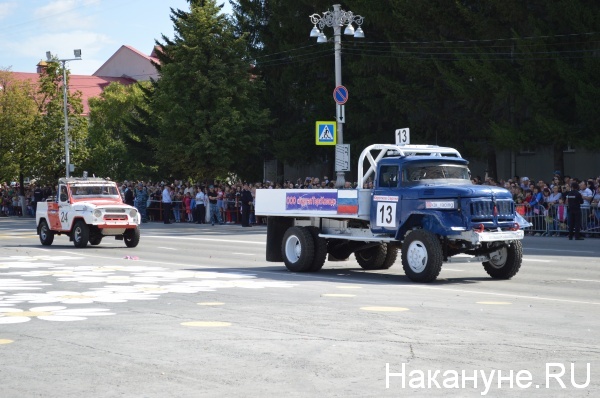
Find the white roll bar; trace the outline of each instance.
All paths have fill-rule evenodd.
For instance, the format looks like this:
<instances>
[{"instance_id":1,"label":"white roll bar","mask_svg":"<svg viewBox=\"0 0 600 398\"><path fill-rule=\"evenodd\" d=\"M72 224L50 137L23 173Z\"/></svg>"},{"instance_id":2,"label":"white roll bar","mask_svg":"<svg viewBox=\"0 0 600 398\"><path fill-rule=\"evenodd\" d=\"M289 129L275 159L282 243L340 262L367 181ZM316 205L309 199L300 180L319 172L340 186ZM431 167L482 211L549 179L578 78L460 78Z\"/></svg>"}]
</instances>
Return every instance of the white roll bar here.
<instances>
[{"instance_id":1,"label":"white roll bar","mask_svg":"<svg viewBox=\"0 0 600 398\"><path fill-rule=\"evenodd\" d=\"M420 155L439 156L448 155L451 157L462 158L460 154L456 149L447 147L441 147L434 145L405 145L383 144L374 144L365 148L362 152L359 159L358 168L359 188L362 188L367 179L376 171L378 161L387 156L399 156L404 157L409 156ZM365 158L369 161L370 166L366 173L363 174L363 166ZM371 152L376 150L380 151L374 159ZM388 151L394 151L392 154L388 154Z\"/></svg>"}]
</instances>

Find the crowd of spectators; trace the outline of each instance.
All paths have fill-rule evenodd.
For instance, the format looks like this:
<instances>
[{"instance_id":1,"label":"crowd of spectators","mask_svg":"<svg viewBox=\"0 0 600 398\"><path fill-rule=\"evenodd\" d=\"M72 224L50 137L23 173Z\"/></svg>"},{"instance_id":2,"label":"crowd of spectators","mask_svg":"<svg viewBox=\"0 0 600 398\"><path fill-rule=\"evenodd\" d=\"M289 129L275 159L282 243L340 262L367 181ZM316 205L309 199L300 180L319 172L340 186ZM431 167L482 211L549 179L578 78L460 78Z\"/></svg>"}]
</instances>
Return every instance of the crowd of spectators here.
<instances>
[{"instance_id":1,"label":"crowd of spectators","mask_svg":"<svg viewBox=\"0 0 600 398\"><path fill-rule=\"evenodd\" d=\"M217 197L216 205L218 212L217 218L220 223L240 223L241 199L244 182L240 181L223 181L215 180L196 183L175 180L171 183L164 181L157 182L125 181L121 184L121 192L126 202L139 208L144 216L144 221L163 221L164 217L162 210L162 197L165 187L170 187L172 214L169 219L175 222L193 222L202 223L207 221L208 210L211 205L208 198L211 190L215 192ZM584 202L582 208L591 208L596 210L589 212L589 216L600 226L600 212L597 207L600 200L600 177L584 179L580 179L569 176L563 176L557 171L550 180L532 180L527 177L516 177L497 181L491 178L473 177L472 184L502 186L511 192L518 212L527 217L550 214L559 221L561 212L565 204L565 195L571 188L571 182L578 182ZM256 189L266 188L271 189L323 189L335 187L335 182L325 176L321 179L317 177L300 178L294 181L288 180L282 183L266 181L249 184L249 189L254 199ZM1 187L2 206L0 216L23 216L22 208L19 202L19 185L3 183ZM53 187L37 187L33 183L25 189L26 216L35 216L35 193L44 200L53 195ZM352 189L357 187L357 183L345 182L344 189ZM263 221L250 214L250 223L262 223ZM373 184L369 179L362 188L372 188Z\"/></svg>"}]
</instances>

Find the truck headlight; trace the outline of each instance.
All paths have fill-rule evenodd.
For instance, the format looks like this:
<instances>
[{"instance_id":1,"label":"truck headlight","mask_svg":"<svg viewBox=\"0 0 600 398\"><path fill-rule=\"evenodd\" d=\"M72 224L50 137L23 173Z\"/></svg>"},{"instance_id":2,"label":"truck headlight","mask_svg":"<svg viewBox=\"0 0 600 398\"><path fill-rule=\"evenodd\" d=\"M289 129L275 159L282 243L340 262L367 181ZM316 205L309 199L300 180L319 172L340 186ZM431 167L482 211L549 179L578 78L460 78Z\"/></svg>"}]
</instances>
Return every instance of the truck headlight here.
<instances>
[{"instance_id":1,"label":"truck headlight","mask_svg":"<svg viewBox=\"0 0 600 398\"><path fill-rule=\"evenodd\" d=\"M95 209L93 213L94 217L99 218L102 216L102 211L99 209Z\"/></svg>"},{"instance_id":2,"label":"truck headlight","mask_svg":"<svg viewBox=\"0 0 600 398\"><path fill-rule=\"evenodd\" d=\"M137 213L138 213L136 209L131 209L129 213L131 218L135 219L137 215Z\"/></svg>"}]
</instances>

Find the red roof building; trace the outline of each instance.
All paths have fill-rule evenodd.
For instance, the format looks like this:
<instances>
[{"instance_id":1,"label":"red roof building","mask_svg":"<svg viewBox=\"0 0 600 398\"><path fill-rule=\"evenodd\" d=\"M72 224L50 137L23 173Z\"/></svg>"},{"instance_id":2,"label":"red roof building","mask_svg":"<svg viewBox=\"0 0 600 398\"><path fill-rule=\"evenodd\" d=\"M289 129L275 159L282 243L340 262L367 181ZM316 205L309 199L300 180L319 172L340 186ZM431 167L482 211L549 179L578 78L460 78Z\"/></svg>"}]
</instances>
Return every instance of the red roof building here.
<instances>
[{"instance_id":1,"label":"red roof building","mask_svg":"<svg viewBox=\"0 0 600 398\"><path fill-rule=\"evenodd\" d=\"M72 94L78 91L82 92L82 98L84 110L83 115L87 116L89 113L89 98L98 97L109 84L113 82L118 82L124 85L129 85L139 81L145 81L151 78L158 79L158 72L151 61L159 62L155 56L156 52L156 47L150 56L145 55L132 47L128 46L123 46L112 56L91 76L83 75L75 75L71 74L69 77L69 90ZM46 61L40 61L37 66L37 73L17 72L11 72L14 77L19 80L29 80L33 84L37 84L39 79L39 74L46 65Z\"/></svg>"}]
</instances>

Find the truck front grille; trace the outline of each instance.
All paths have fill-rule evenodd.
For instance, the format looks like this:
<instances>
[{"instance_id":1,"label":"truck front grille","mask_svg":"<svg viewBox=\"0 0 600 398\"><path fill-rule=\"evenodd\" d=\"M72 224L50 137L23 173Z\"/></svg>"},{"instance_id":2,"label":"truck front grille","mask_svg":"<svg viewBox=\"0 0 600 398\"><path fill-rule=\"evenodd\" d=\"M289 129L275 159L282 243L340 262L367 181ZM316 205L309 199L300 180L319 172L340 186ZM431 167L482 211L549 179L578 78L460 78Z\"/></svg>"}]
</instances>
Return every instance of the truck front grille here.
<instances>
[{"instance_id":1,"label":"truck front grille","mask_svg":"<svg viewBox=\"0 0 600 398\"><path fill-rule=\"evenodd\" d=\"M490 200L482 200L478 201L472 201L470 205L471 215L472 221L493 221L495 213L494 208L494 203ZM495 202L497 219L499 221L513 221L515 212L514 203L512 200L498 200Z\"/></svg>"},{"instance_id":2,"label":"truck front grille","mask_svg":"<svg viewBox=\"0 0 600 398\"><path fill-rule=\"evenodd\" d=\"M120 221L127 220L127 218L128 218L126 214L105 214L104 216L104 220L107 221Z\"/></svg>"}]
</instances>

